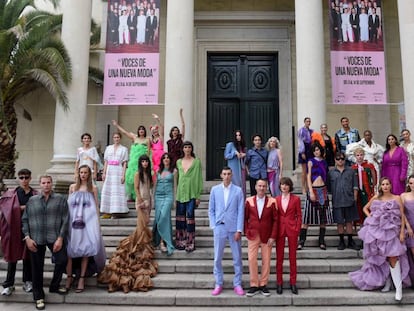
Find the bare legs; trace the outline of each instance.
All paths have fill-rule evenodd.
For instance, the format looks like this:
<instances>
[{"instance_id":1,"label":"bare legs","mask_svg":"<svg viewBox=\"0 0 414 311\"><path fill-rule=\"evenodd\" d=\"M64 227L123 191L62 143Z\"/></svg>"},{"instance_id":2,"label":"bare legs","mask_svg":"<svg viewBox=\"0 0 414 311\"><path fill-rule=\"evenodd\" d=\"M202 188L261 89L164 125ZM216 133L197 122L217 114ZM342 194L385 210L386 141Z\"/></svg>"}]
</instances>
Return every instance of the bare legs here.
<instances>
[{"instance_id":1,"label":"bare legs","mask_svg":"<svg viewBox=\"0 0 414 311\"><path fill-rule=\"evenodd\" d=\"M88 257L82 257L81 264L81 271L76 290L76 293L79 293L83 291L85 286L85 276L88 263ZM72 270L73 266L73 261L71 257L68 257L68 260L66 270L67 273L66 288L70 290L73 280Z\"/></svg>"}]
</instances>

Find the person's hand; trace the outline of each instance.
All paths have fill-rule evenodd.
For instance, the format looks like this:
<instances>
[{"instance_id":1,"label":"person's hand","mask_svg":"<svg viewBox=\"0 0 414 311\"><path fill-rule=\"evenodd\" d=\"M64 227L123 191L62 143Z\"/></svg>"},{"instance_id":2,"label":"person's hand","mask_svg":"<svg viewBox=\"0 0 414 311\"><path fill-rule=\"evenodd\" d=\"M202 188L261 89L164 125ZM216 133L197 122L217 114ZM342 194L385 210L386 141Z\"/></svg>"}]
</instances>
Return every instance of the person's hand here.
<instances>
[{"instance_id":1,"label":"person's hand","mask_svg":"<svg viewBox=\"0 0 414 311\"><path fill-rule=\"evenodd\" d=\"M104 172L102 175L102 181L105 181L106 174Z\"/></svg>"},{"instance_id":2,"label":"person's hand","mask_svg":"<svg viewBox=\"0 0 414 311\"><path fill-rule=\"evenodd\" d=\"M63 245L63 238L59 237L58 237L53 246L53 252L55 253L60 251Z\"/></svg>"},{"instance_id":3,"label":"person's hand","mask_svg":"<svg viewBox=\"0 0 414 311\"><path fill-rule=\"evenodd\" d=\"M307 154L303 153L302 152L301 157L303 160L306 160L306 155Z\"/></svg>"},{"instance_id":4,"label":"person's hand","mask_svg":"<svg viewBox=\"0 0 414 311\"><path fill-rule=\"evenodd\" d=\"M116 120L112 120L111 122L113 126L117 126L118 124Z\"/></svg>"},{"instance_id":5,"label":"person's hand","mask_svg":"<svg viewBox=\"0 0 414 311\"><path fill-rule=\"evenodd\" d=\"M28 249L32 252L37 252L37 246L36 242L29 237L29 238L26 239L26 245Z\"/></svg>"},{"instance_id":6,"label":"person's hand","mask_svg":"<svg viewBox=\"0 0 414 311\"><path fill-rule=\"evenodd\" d=\"M311 201L316 201L316 199L315 195L311 189L309 195Z\"/></svg>"},{"instance_id":7,"label":"person's hand","mask_svg":"<svg viewBox=\"0 0 414 311\"><path fill-rule=\"evenodd\" d=\"M239 241L241 238L241 232L235 232L234 236L234 240L237 241Z\"/></svg>"},{"instance_id":8,"label":"person's hand","mask_svg":"<svg viewBox=\"0 0 414 311\"><path fill-rule=\"evenodd\" d=\"M159 120L159 116L156 114L152 113L153 118Z\"/></svg>"},{"instance_id":9,"label":"person's hand","mask_svg":"<svg viewBox=\"0 0 414 311\"><path fill-rule=\"evenodd\" d=\"M268 242L267 243L268 246L271 247L272 247L275 241L273 238L269 238Z\"/></svg>"},{"instance_id":10,"label":"person's hand","mask_svg":"<svg viewBox=\"0 0 414 311\"><path fill-rule=\"evenodd\" d=\"M124 184L125 180L125 177L121 177L121 184Z\"/></svg>"},{"instance_id":11,"label":"person's hand","mask_svg":"<svg viewBox=\"0 0 414 311\"><path fill-rule=\"evenodd\" d=\"M413 238L414 237L414 233L412 229L410 227L407 231L407 235L411 238Z\"/></svg>"},{"instance_id":12,"label":"person's hand","mask_svg":"<svg viewBox=\"0 0 414 311\"><path fill-rule=\"evenodd\" d=\"M195 205L198 207L200 203L200 199L196 199L195 201Z\"/></svg>"},{"instance_id":13,"label":"person's hand","mask_svg":"<svg viewBox=\"0 0 414 311\"><path fill-rule=\"evenodd\" d=\"M400 237L400 242L404 242L405 238L405 236L404 232L400 232L400 236L399 239Z\"/></svg>"}]
</instances>

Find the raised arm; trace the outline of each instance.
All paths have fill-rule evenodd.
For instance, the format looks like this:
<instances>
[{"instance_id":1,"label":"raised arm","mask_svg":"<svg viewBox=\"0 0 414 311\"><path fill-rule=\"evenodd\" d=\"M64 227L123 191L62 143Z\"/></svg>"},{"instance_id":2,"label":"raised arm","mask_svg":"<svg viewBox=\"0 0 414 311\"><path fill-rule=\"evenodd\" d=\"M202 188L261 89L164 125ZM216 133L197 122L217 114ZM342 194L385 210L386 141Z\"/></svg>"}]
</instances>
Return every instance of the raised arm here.
<instances>
[{"instance_id":1,"label":"raised arm","mask_svg":"<svg viewBox=\"0 0 414 311\"><path fill-rule=\"evenodd\" d=\"M157 122L159 126L160 130L159 128L159 134L161 138L162 143L164 140L164 126L160 119L158 115L153 113L152 115Z\"/></svg>"},{"instance_id":2,"label":"raised arm","mask_svg":"<svg viewBox=\"0 0 414 311\"><path fill-rule=\"evenodd\" d=\"M180 112L181 124L181 129L182 139L184 142L185 134L185 123L183 115L183 108L180 108Z\"/></svg>"},{"instance_id":3,"label":"raised arm","mask_svg":"<svg viewBox=\"0 0 414 311\"><path fill-rule=\"evenodd\" d=\"M112 120L112 125L116 127L117 127L117 128L121 133L125 135L133 141L134 141L137 135L131 132L126 131L126 130L119 125L116 120Z\"/></svg>"}]
</instances>

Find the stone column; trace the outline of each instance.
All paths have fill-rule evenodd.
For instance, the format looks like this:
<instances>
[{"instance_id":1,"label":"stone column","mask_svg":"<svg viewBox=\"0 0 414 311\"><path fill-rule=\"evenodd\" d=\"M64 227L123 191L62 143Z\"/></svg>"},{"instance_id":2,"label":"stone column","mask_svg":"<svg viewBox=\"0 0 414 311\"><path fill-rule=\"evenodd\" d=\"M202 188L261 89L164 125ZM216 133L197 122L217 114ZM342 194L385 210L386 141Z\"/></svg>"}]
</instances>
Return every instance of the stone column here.
<instances>
[{"instance_id":1,"label":"stone column","mask_svg":"<svg viewBox=\"0 0 414 311\"><path fill-rule=\"evenodd\" d=\"M318 130L321 123L326 122L326 110L325 73L324 42L323 12L322 5L327 5L325 1L315 0L295 0L295 21L296 47L297 105L297 124L298 128L303 126L303 119L310 116L312 121L311 128Z\"/></svg>"},{"instance_id":2,"label":"stone column","mask_svg":"<svg viewBox=\"0 0 414 311\"><path fill-rule=\"evenodd\" d=\"M64 111L60 103L56 103L55 125L54 132L54 150L53 159L51 160L52 166L47 172L57 179L73 180L74 168L74 163L76 159L76 150L80 145L80 136L84 130L85 126L87 102L90 35L90 29L92 5L92 0L62 0L61 7L63 13L62 30L61 37L69 54L72 64L72 82L66 91L69 103L69 110Z\"/></svg>"},{"instance_id":3,"label":"stone column","mask_svg":"<svg viewBox=\"0 0 414 311\"><path fill-rule=\"evenodd\" d=\"M402 67L403 84L406 127L412 132L414 131L414 89L413 85L414 79L414 61L413 57L414 53L414 1L410 0L398 0L398 14L400 38L400 44Z\"/></svg>"},{"instance_id":4,"label":"stone column","mask_svg":"<svg viewBox=\"0 0 414 311\"><path fill-rule=\"evenodd\" d=\"M194 0L168 0L167 5L166 49L165 99L164 121L165 125L165 140L169 139L168 135L172 126L178 126L181 130L181 124L179 112L180 108L184 109L185 129L185 140L191 140L193 136L193 75L194 69L193 58L194 49L193 45L194 13Z\"/></svg>"}]
</instances>

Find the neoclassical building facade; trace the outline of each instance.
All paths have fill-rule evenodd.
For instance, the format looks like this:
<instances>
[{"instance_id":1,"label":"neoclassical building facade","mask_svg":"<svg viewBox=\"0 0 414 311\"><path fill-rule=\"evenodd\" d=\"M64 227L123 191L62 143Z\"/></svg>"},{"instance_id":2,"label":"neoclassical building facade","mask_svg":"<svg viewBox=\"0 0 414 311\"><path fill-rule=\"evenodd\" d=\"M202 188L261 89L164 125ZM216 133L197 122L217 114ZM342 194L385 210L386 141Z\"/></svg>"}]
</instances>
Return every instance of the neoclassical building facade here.
<instances>
[{"instance_id":1,"label":"neoclassical building facade","mask_svg":"<svg viewBox=\"0 0 414 311\"><path fill-rule=\"evenodd\" d=\"M27 97L20 105L32 113L32 122L19 117L17 144L18 154L17 169L25 167L32 169L34 176L47 172L68 179L72 178L76 149L80 144L80 133L87 132L92 133L94 145L100 145L102 152L110 140L110 133L115 130L110 124L114 118L125 128L134 132L141 123L147 127L154 123L152 112L160 115L164 123L166 140L172 125L180 125L179 109L183 107L186 126L186 139L193 141L196 155L202 159L205 180L212 180L218 177L218 169L224 164L223 153L225 142L231 140L235 129L240 128L248 135L259 132L266 138L274 135L279 137L282 147L285 175L296 171L296 130L303 125L303 117L312 118L312 128L319 129L319 124L327 122L331 136L340 126L340 117L348 116L352 127L361 130L370 129L378 143L385 144L385 136L390 133L399 134L404 120L407 128L414 130L414 39L414 0L382 0L388 105L333 105L331 96L328 1L322 0L161 0L159 86L159 104L147 106L114 106L102 105L103 88L87 83L88 64L104 69L104 61L107 13L107 3L100 0L62 0L60 9L63 13L62 37L71 56L73 65L73 82L67 91L70 102L70 111L65 111L46 94L38 92ZM91 50L89 44L90 19L102 24L102 38L100 48ZM128 146L130 141L123 139L124 144Z\"/></svg>"}]
</instances>

